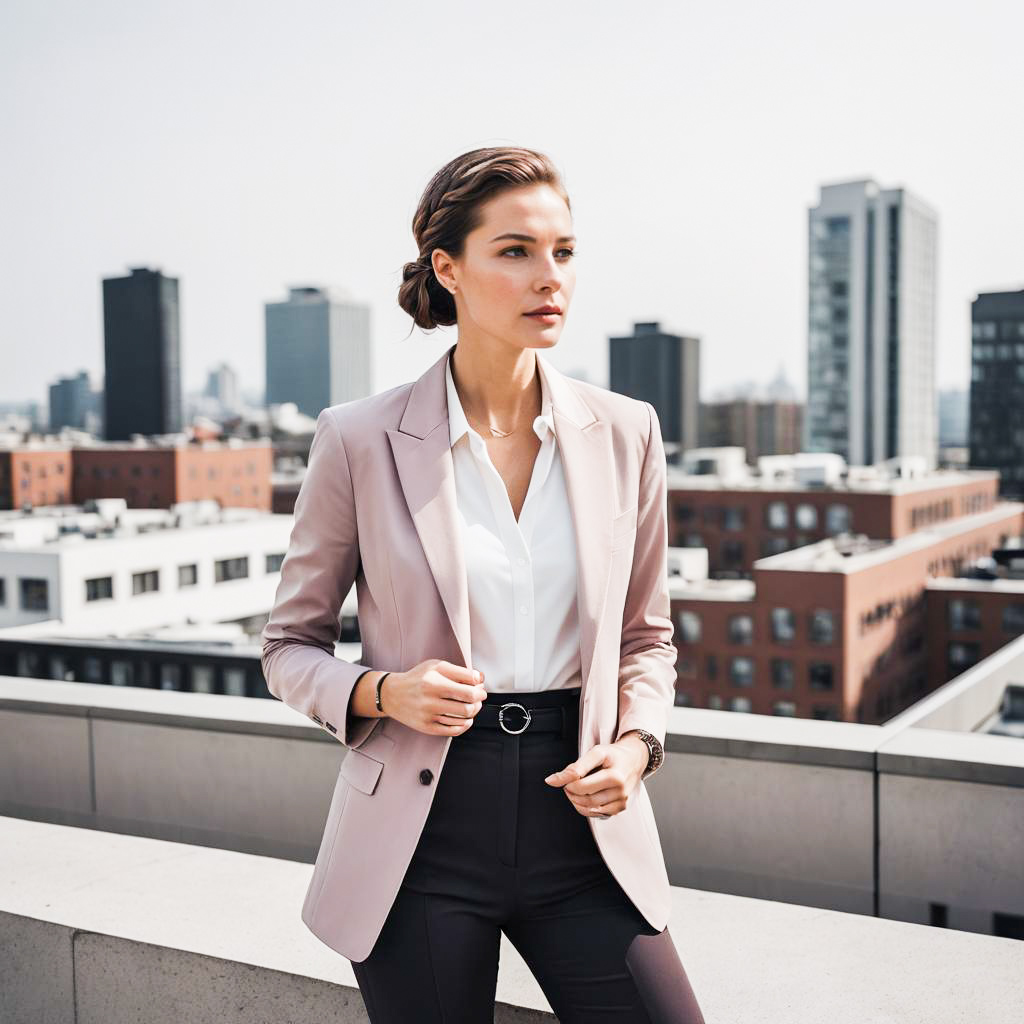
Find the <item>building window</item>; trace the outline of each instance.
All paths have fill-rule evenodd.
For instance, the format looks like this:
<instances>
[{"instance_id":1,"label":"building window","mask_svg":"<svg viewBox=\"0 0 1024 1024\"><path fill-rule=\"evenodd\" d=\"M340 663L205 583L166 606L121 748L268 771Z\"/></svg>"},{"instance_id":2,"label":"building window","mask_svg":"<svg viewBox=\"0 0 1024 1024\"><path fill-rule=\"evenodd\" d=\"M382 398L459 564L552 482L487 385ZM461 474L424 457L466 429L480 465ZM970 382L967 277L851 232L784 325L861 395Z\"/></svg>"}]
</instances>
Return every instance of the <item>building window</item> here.
<instances>
[{"instance_id":1,"label":"building window","mask_svg":"<svg viewBox=\"0 0 1024 1024\"><path fill-rule=\"evenodd\" d=\"M674 508L674 518L677 523L684 524L691 522L694 518L694 510L692 505L686 504L677 504Z\"/></svg>"},{"instance_id":2,"label":"building window","mask_svg":"<svg viewBox=\"0 0 1024 1024\"><path fill-rule=\"evenodd\" d=\"M795 676L794 664L790 659L774 658L771 661L771 670L772 684L774 688L788 690L793 688Z\"/></svg>"},{"instance_id":3,"label":"building window","mask_svg":"<svg viewBox=\"0 0 1024 1024\"><path fill-rule=\"evenodd\" d=\"M717 657L713 654L706 655L705 670L706 677L710 680L714 680L717 679Z\"/></svg>"},{"instance_id":4,"label":"building window","mask_svg":"<svg viewBox=\"0 0 1024 1024\"><path fill-rule=\"evenodd\" d=\"M130 661L120 659L116 659L111 662L111 684L117 686L129 686L133 685L134 677L133 666Z\"/></svg>"},{"instance_id":5,"label":"building window","mask_svg":"<svg viewBox=\"0 0 1024 1024\"><path fill-rule=\"evenodd\" d=\"M86 602L108 599L112 599L112 577L107 577L86 579Z\"/></svg>"},{"instance_id":6,"label":"building window","mask_svg":"<svg viewBox=\"0 0 1024 1024\"><path fill-rule=\"evenodd\" d=\"M707 701L707 705L709 709L722 710L723 706L723 701L721 696L713 694L708 696Z\"/></svg>"},{"instance_id":7,"label":"building window","mask_svg":"<svg viewBox=\"0 0 1024 1024\"><path fill-rule=\"evenodd\" d=\"M197 564L187 564L178 566L178 584L179 588L196 585L198 579L197 568Z\"/></svg>"},{"instance_id":8,"label":"building window","mask_svg":"<svg viewBox=\"0 0 1024 1024\"><path fill-rule=\"evenodd\" d=\"M724 508L724 516L723 525L726 530L741 530L745 528L746 524L746 509L741 506L728 506Z\"/></svg>"},{"instance_id":9,"label":"building window","mask_svg":"<svg viewBox=\"0 0 1024 1024\"><path fill-rule=\"evenodd\" d=\"M752 703L750 699L746 697L731 697L729 703L729 710L735 712L750 713L752 710Z\"/></svg>"},{"instance_id":10,"label":"building window","mask_svg":"<svg viewBox=\"0 0 1024 1024\"><path fill-rule=\"evenodd\" d=\"M760 548L762 557L769 557L773 555L781 553L790 549L790 544L788 538L784 536L768 536L762 538Z\"/></svg>"},{"instance_id":11,"label":"building window","mask_svg":"<svg viewBox=\"0 0 1024 1024\"><path fill-rule=\"evenodd\" d=\"M795 639L795 615L791 608L772 608L771 613L771 630L773 642L789 644Z\"/></svg>"},{"instance_id":12,"label":"building window","mask_svg":"<svg viewBox=\"0 0 1024 1024\"><path fill-rule=\"evenodd\" d=\"M215 561L215 582L217 583L244 578L248 578L248 558L243 556L234 558Z\"/></svg>"},{"instance_id":13,"label":"building window","mask_svg":"<svg viewBox=\"0 0 1024 1024\"><path fill-rule=\"evenodd\" d=\"M814 719L839 721L839 716L838 708L832 705L815 705L812 709L812 716Z\"/></svg>"},{"instance_id":14,"label":"building window","mask_svg":"<svg viewBox=\"0 0 1024 1024\"><path fill-rule=\"evenodd\" d=\"M181 665L173 663L162 663L160 666L160 689L177 691L182 689L181 682L182 676Z\"/></svg>"},{"instance_id":15,"label":"building window","mask_svg":"<svg viewBox=\"0 0 1024 1024\"><path fill-rule=\"evenodd\" d=\"M821 609L815 609L809 615L809 638L811 643L818 646L832 645L835 641L834 632L834 619L832 611Z\"/></svg>"},{"instance_id":16,"label":"building window","mask_svg":"<svg viewBox=\"0 0 1024 1024\"><path fill-rule=\"evenodd\" d=\"M826 530L828 534L833 535L848 532L852 525L852 518L850 508L844 504L834 503L829 505L826 511Z\"/></svg>"},{"instance_id":17,"label":"building window","mask_svg":"<svg viewBox=\"0 0 1024 1024\"><path fill-rule=\"evenodd\" d=\"M795 703L788 701L777 701L773 703L773 709L772 713L777 716L792 717L796 717L796 707Z\"/></svg>"},{"instance_id":18,"label":"building window","mask_svg":"<svg viewBox=\"0 0 1024 1024\"><path fill-rule=\"evenodd\" d=\"M733 568L743 565L745 558L745 551L743 542L735 539L730 539L723 542L721 550L723 566Z\"/></svg>"},{"instance_id":19,"label":"building window","mask_svg":"<svg viewBox=\"0 0 1024 1024\"><path fill-rule=\"evenodd\" d=\"M20 608L25 611L49 611L48 594L48 580L39 578L19 578Z\"/></svg>"},{"instance_id":20,"label":"building window","mask_svg":"<svg viewBox=\"0 0 1024 1024\"><path fill-rule=\"evenodd\" d=\"M972 630L981 628L980 607L976 601L964 599L950 599L948 606L949 628L954 631Z\"/></svg>"},{"instance_id":21,"label":"building window","mask_svg":"<svg viewBox=\"0 0 1024 1024\"><path fill-rule=\"evenodd\" d=\"M245 670L241 668L225 668L223 674L224 690L225 694L235 696L246 696L246 689Z\"/></svg>"},{"instance_id":22,"label":"building window","mask_svg":"<svg viewBox=\"0 0 1024 1024\"><path fill-rule=\"evenodd\" d=\"M748 657L732 657L730 661L729 673L731 682L736 685L741 686L752 686L754 682L754 663L752 658Z\"/></svg>"},{"instance_id":23,"label":"building window","mask_svg":"<svg viewBox=\"0 0 1024 1024\"><path fill-rule=\"evenodd\" d=\"M1002 612L1002 631L1007 634L1016 635L1024 633L1024 604L1013 604L1005 606Z\"/></svg>"},{"instance_id":24,"label":"building window","mask_svg":"<svg viewBox=\"0 0 1024 1024\"><path fill-rule=\"evenodd\" d=\"M823 690L830 691L834 689L834 675L832 663L822 662L812 662L809 666L809 682L811 690Z\"/></svg>"},{"instance_id":25,"label":"building window","mask_svg":"<svg viewBox=\"0 0 1024 1024\"><path fill-rule=\"evenodd\" d=\"M696 534L690 533L685 536L682 547L691 548L703 548L705 545L703 538L700 534Z\"/></svg>"},{"instance_id":26,"label":"building window","mask_svg":"<svg viewBox=\"0 0 1024 1024\"><path fill-rule=\"evenodd\" d=\"M191 692L211 694L215 692L215 668L208 664L199 663L191 665Z\"/></svg>"},{"instance_id":27,"label":"building window","mask_svg":"<svg viewBox=\"0 0 1024 1024\"><path fill-rule=\"evenodd\" d=\"M680 642L687 645L700 643L702 636L701 618L697 613L685 610L679 612L677 620Z\"/></svg>"},{"instance_id":28,"label":"building window","mask_svg":"<svg viewBox=\"0 0 1024 1024\"><path fill-rule=\"evenodd\" d=\"M957 642L948 644L948 670L953 675L958 675L978 662L980 656L980 648L978 643L974 642L967 643L963 642Z\"/></svg>"},{"instance_id":29,"label":"building window","mask_svg":"<svg viewBox=\"0 0 1024 1024\"><path fill-rule=\"evenodd\" d=\"M808 503L801 503L797 505L795 512L795 522L798 529L805 531L813 531L817 529L818 525L818 512L816 506Z\"/></svg>"},{"instance_id":30,"label":"building window","mask_svg":"<svg viewBox=\"0 0 1024 1024\"><path fill-rule=\"evenodd\" d=\"M679 707L689 707L693 706L693 701L692 697L688 692L676 689L674 697L674 706Z\"/></svg>"},{"instance_id":31,"label":"building window","mask_svg":"<svg viewBox=\"0 0 1024 1024\"><path fill-rule=\"evenodd\" d=\"M687 656L680 656L676 663L677 678L695 679L697 675L697 666L696 661L693 657Z\"/></svg>"},{"instance_id":32,"label":"building window","mask_svg":"<svg viewBox=\"0 0 1024 1024\"><path fill-rule=\"evenodd\" d=\"M266 555L265 570L267 574L279 572L285 556L284 553L274 553Z\"/></svg>"},{"instance_id":33,"label":"building window","mask_svg":"<svg viewBox=\"0 0 1024 1024\"><path fill-rule=\"evenodd\" d=\"M159 570L152 570L132 574L132 592L133 596L143 593L150 592L156 592L159 588Z\"/></svg>"},{"instance_id":34,"label":"building window","mask_svg":"<svg viewBox=\"0 0 1024 1024\"><path fill-rule=\"evenodd\" d=\"M728 639L731 644L748 645L753 642L753 621L750 615L745 614L730 616L728 624Z\"/></svg>"},{"instance_id":35,"label":"building window","mask_svg":"<svg viewBox=\"0 0 1024 1024\"><path fill-rule=\"evenodd\" d=\"M787 529L789 524L789 513L787 503L780 501L776 501L768 504L765 510L765 520L767 528L775 530Z\"/></svg>"}]
</instances>

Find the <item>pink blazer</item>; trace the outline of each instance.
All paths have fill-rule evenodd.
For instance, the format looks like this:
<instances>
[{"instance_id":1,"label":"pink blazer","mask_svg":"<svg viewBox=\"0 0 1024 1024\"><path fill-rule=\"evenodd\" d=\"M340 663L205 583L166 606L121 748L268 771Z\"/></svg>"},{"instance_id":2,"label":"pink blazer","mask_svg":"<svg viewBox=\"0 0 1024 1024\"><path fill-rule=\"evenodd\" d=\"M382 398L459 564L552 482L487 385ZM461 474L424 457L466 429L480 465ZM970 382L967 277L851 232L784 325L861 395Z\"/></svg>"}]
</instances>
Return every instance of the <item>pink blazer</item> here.
<instances>
[{"instance_id":1,"label":"pink blazer","mask_svg":"<svg viewBox=\"0 0 1024 1024\"><path fill-rule=\"evenodd\" d=\"M358 718L346 714L355 680L366 668L401 671L432 657L471 667L466 569L457 531L455 486L447 420L445 366L454 345L415 381L360 400L325 408L317 419L307 471L295 503L295 520L270 618L262 634L262 666L270 692L335 736L345 750L302 914L303 923L325 944L357 963L368 956L392 905L424 826L452 738L421 733L391 718ZM652 405L561 374L537 351L551 393L557 436L576 533L582 671L579 751L613 740L640 726L663 740L677 672L667 579L666 463L658 418ZM661 930L670 918L670 890L658 833L647 790L641 781L624 811L605 819L587 818L607 867L650 924ZM357 589L362 665L335 658L340 608L354 581Z\"/></svg>"}]
</instances>

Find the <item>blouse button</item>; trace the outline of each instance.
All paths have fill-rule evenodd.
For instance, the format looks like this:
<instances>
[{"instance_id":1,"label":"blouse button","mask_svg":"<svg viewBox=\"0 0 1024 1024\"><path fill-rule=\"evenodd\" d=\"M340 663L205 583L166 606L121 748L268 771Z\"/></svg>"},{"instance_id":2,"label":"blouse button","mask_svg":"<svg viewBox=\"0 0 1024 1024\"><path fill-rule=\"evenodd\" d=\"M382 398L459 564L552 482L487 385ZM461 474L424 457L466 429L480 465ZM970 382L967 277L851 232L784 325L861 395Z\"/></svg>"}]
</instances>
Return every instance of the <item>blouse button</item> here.
<instances>
[{"instance_id":1,"label":"blouse button","mask_svg":"<svg viewBox=\"0 0 1024 1024\"><path fill-rule=\"evenodd\" d=\"M427 769L422 769L419 774L419 779L422 784L427 785L432 781L433 777L431 770Z\"/></svg>"}]
</instances>

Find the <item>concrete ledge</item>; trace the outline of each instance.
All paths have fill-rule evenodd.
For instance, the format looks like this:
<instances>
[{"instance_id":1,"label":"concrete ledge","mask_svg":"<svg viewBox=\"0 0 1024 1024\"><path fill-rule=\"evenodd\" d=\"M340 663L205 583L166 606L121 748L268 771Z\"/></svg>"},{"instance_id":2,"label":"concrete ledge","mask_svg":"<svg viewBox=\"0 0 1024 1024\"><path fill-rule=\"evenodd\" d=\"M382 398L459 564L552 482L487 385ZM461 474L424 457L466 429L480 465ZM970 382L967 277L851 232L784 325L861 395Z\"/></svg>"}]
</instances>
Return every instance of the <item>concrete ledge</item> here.
<instances>
[{"instance_id":1,"label":"concrete ledge","mask_svg":"<svg viewBox=\"0 0 1024 1024\"><path fill-rule=\"evenodd\" d=\"M0 1020L86 1024L213 1022L219 1024L356 1022L367 1020L349 963L313 937L299 919L299 910L311 868L291 861L0 817ZM963 1024L1017 1024L1024 996L1024 942L720 894L676 888L670 929L709 1024ZM554 1019L536 982L507 940L502 941L495 1022L540 1022Z\"/></svg>"}]
</instances>

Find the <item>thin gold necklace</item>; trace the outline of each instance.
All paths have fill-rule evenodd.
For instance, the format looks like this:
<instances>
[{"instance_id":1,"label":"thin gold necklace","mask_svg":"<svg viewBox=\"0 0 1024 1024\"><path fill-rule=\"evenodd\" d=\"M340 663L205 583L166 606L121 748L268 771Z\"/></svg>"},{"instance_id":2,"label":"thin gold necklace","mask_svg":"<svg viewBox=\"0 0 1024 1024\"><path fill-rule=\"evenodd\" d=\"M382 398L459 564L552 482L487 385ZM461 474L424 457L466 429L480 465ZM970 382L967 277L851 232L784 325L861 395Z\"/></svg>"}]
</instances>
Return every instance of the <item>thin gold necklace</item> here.
<instances>
[{"instance_id":1,"label":"thin gold necklace","mask_svg":"<svg viewBox=\"0 0 1024 1024\"><path fill-rule=\"evenodd\" d=\"M493 437L503 438L509 436L517 430L518 426L514 427L508 431L502 431L490 426L485 427ZM471 419L471 425L475 425Z\"/></svg>"}]
</instances>

